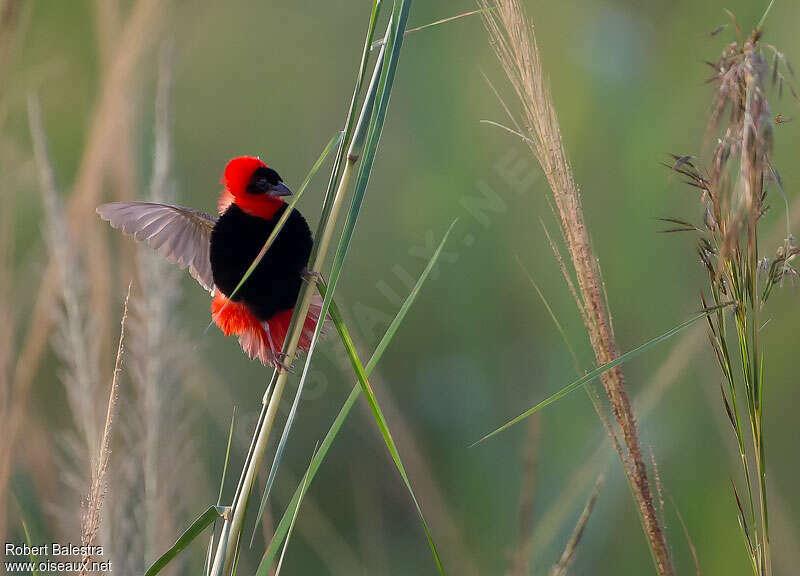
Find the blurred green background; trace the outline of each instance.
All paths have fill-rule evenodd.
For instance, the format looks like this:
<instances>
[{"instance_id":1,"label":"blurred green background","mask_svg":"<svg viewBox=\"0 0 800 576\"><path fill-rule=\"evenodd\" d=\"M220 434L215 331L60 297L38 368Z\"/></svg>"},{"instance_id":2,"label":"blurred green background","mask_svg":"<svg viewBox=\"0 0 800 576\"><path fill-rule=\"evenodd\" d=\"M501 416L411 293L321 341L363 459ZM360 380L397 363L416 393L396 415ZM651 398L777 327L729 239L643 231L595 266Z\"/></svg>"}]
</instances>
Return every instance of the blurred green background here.
<instances>
[{"instance_id":1,"label":"blurred green background","mask_svg":"<svg viewBox=\"0 0 800 576\"><path fill-rule=\"evenodd\" d=\"M526 422L474 449L469 443L575 378L572 359L516 258L530 270L562 322L584 368L594 365L585 331L539 222L556 232L546 184L527 148L512 136L479 120L507 120L483 73L514 103L478 15L407 36L371 184L337 297L366 359L453 218L460 219L434 276L430 279L372 379L447 567L454 574L499 574L509 571L519 546L520 500L526 489L534 489L531 573L544 575L558 558L598 474L607 477L571 572L577 575L654 573L632 498L613 452L596 452L606 435L585 393L575 393L543 412L533 428ZM102 101L114 101L107 143L100 151L102 199L146 195L152 168L154 107L159 56L165 43L173 47L171 180L179 203L214 211L223 166L234 155L258 154L295 187L344 120L371 2L53 1L21 2L14 45L2 65L0 155L4 225L12 240L13 343L24 344L47 251L26 111L26 94L38 92L58 185L66 198L74 189ZM736 31L709 35L733 11L746 32L759 20L767 2L749 0L656 2L580 1L528 3L596 251L600 257L619 346L625 351L677 324L697 310L704 277L689 235L659 235L659 216L701 219L697 197L659 165L669 153L700 154L712 91L708 66ZM729 480L742 481L719 394L719 375L701 329L686 333L625 366L631 397L652 399L636 408L644 447L656 458L664 491L667 534L680 574L694 573L692 556L675 510L681 511L705 574L749 574ZM351 416L312 487L282 569L288 573L435 574L415 512L364 403ZM175 534L216 498L231 410L239 409L230 477L237 475L269 372L243 356L236 342L210 329L207 294L188 277L181 281L182 297L169 314L190 343L186 376L176 383L193 467L173 469ZM60 438L76 426L61 384L59 360L48 347L38 368L12 462L5 514L8 540L22 541L19 519L24 514L36 540L75 539L54 509L67 507L77 517L81 494L64 489ZM798 396L793 358L800 318L796 291L788 284L770 302L763 337L767 354L766 418L775 574L789 576L800 566L800 502L796 415ZM287 451L270 512L277 517L353 383L333 336L324 344ZM113 255L108 350L116 347L118 308L130 277L130 245L105 228L89 210L79 218L100 230ZM800 4L778 0L767 22L766 36L793 61L800 55ZM791 203L800 179L800 142L795 122L776 130L775 158ZM409 27L475 9L471 1L415 2ZM783 203L776 196L764 225L769 255L783 231ZM319 176L299 205L314 227L326 178ZM772 98L772 113L795 117L798 103L787 93ZM264 545L259 533L241 568L250 574ZM204 547L193 546L184 573L200 570ZM115 94L104 93L117 65L125 72ZM114 358L105 354L102 366L104 397ZM132 457L121 447L112 454L112 469ZM524 474L524 458L536 457L534 476ZM123 423L130 395L123 392L119 409ZM159 537L153 549L165 550L169 539ZM132 420L127 434L143 433Z\"/></svg>"}]
</instances>

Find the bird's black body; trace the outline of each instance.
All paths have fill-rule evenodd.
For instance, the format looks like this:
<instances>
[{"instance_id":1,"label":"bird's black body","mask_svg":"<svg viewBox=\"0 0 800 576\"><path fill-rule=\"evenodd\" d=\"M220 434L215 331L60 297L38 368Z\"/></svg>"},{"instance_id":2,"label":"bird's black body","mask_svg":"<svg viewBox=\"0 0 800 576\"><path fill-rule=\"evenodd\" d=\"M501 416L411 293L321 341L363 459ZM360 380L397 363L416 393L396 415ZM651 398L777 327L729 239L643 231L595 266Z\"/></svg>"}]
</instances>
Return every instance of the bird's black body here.
<instances>
[{"instance_id":1,"label":"bird's black body","mask_svg":"<svg viewBox=\"0 0 800 576\"><path fill-rule=\"evenodd\" d=\"M303 216L296 210L291 213L279 234L253 273L232 300L244 303L259 320L266 321L279 312L294 307L303 280L302 273L307 265L312 248L312 237L310 229ZM210 248L210 258L215 286L227 297L232 293L258 254L286 208L285 204L268 220L248 214L235 204L231 205L218 220L211 233Z\"/></svg>"}]
</instances>

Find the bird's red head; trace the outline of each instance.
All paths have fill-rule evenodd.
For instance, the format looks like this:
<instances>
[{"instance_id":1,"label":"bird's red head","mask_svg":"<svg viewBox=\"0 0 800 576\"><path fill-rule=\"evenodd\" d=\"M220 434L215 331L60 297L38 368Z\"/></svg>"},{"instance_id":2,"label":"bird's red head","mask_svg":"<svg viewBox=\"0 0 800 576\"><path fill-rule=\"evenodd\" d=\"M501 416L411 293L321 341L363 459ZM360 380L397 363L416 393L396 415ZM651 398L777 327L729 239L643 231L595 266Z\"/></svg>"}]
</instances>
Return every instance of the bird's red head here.
<instances>
[{"instance_id":1,"label":"bird's red head","mask_svg":"<svg viewBox=\"0 0 800 576\"><path fill-rule=\"evenodd\" d=\"M219 202L220 214L232 203L251 215L271 219L275 213L284 203L282 197L292 194L276 171L269 167L257 157L247 156L242 156L229 161L224 171L222 182L225 187Z\"/></svg>"}]
</instances>

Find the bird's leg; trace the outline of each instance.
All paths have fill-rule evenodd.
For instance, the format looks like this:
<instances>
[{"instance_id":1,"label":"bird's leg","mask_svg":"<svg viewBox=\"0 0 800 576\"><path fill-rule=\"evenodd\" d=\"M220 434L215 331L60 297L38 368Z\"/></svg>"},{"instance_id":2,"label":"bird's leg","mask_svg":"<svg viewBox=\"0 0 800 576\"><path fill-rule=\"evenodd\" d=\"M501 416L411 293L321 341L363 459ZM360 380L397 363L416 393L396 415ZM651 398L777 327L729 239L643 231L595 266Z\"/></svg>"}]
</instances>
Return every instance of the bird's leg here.
<instances>
[{"instance_id":1,"label":"bird's leg","mask_svg":"<svg viewBox=\"0 0 800 576\"><path fill-rule=\"evenodd\" d=\"M289 355L283 352L279 352L274 355L274 362L279 371L284 371L295 375L295 371L293 365L287 364L286 361Z\"/></svg>"},{"instance_id":2,"label":"bird's leg","mask_svg":"<svg viewBox=\"0 0 800 576\"><path fill-rule=\"evenodd\" d=\"M303 280L309 283L319 284L320 283L325 284L324 278L321 272L306 268L301 273Z\"/></svg>"}]
</instances>

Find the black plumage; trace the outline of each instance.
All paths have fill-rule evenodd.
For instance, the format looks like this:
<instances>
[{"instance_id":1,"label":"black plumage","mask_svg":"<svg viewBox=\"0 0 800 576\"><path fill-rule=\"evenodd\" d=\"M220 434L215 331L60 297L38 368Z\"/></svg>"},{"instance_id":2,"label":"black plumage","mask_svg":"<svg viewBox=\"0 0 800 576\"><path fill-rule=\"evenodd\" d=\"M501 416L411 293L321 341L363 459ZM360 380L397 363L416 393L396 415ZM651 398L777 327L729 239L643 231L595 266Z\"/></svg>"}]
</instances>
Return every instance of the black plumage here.
<instances>
[{"instance_id":1,"label":"black plumage","mask_svg":"<svg viewBox=\"0 0 800 576\"><path fill-rule=\"evenodd\" d=\"M266 321L278 312L294 307L303 279L302 274L307 265L312 248L312 234L303 216L297 211L292 211L283 228L257 267L232 300L246 305L259 320ZM281 206L269 221L246 213L235 204L231 204L218 220L212 231L210 241L210 260L215 285L226 297L231 294L255 258L286 209L286 205Z\"/></svg>"}]
</instances>

